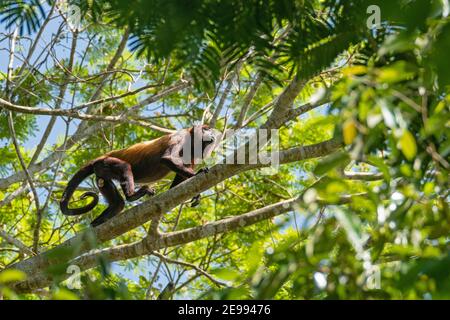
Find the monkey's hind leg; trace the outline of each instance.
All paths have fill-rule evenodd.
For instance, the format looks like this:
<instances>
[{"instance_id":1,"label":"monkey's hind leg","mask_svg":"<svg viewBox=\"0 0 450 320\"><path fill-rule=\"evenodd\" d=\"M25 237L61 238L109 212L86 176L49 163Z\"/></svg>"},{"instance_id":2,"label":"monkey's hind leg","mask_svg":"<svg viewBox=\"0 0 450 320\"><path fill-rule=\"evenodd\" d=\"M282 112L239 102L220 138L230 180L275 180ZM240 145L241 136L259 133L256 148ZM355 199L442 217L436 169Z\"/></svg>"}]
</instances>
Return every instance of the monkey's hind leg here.
<instances>
[{"instance_id":1,"label":"monkey's hind leg","mask_svg":"<svg viewBox=\"0 0 450 320\"><path fill-rule=\"evenodd\" d=\"M139 199L145 195L154 195L155 191L151 188L147 186L142 187L136 191L135 190L134 178L130 164L125 161L112 157L107 157L100 162L96 163L95 172L98 176L102 177L106 177L111 179L118 180L120 184L125 196L127 201L135 201Z\"/></svg>"},{"instance_id":2,"label":"monkey's hind leg","mask_svg":"<svg viewBox=\"0 0 450 320\"><path fill-rule=\"evenodd\" d=\"M98 217L91 222L91 226L95 227L101 224L110 219L123 210L125 204L124 200L118 191L111 179L106 179L99 177L97 179L97 184L101 193L105 198L108 203L108 208L103 211Z\"/></svg>"},{"instance_id":3,"label":"monkey's hind leg","mask_svg":"<svg viewBox=\"0 0 450 320\"><path fill-rule=\"evenodd\" d=\"M121 185L122 189L127 201L131 202L139 199L146 195L154 196L155 192L154 189L146 185L143 186L136 191L134 185L134 178L129 164L123 164L123 170L122 175L119 180Z\"/></svg>"},{"instance_id":4,"label":"monkey's hind leg","mask_svg":"<svg viewBox=\"0 0 450 320\"><path fill-rule=\"evenodd\" d=\"M134 178L132 172L131 167L128 163L124 163L121 168L122 172L119 180L122 189L127 201L131 202L139 199L146 195L154 196L155 192L154 189L146 185L143 186L136 191L135 192Z\"/></svg>"},{"instance_id":5,"label":"monkey's hind leg","mask_svg":"<svg viewBox=\"0 0 450 320\"><path fill-rule=\"evenodd\" d=\"M121 184L123 191L126 196L126 200L130 202L132 202L138 200L144 196L147 195L153 196L155 194L155 190L152 188L146 185L143 186L133 194L131 196L127 195L127 189L123 186L125 185Z\"/></svg>"}]
</instances>

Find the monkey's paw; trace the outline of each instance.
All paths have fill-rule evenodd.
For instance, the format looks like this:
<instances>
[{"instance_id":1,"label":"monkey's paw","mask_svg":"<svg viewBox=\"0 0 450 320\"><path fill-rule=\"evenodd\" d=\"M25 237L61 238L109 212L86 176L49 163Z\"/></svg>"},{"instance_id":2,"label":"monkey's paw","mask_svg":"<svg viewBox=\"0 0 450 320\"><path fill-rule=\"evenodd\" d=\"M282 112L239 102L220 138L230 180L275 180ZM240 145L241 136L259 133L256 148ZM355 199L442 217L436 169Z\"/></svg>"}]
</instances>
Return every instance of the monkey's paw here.
<instances>
[{"instance_id":1,"label":"monkey's paw","mask_svg":"<svg viewBox=\"0 0 450 320\"><path fill-rule=\"evenodd\" d=\"M199 205L200 201L200 195L198 195L192 198L190 207L195 207Z\"/></svg>"},{"instance_id":2,"label":"monkey's paw","mask_svg":"<svg viewBox=\"0 0 450 320\"><path fill-rule=\"evenodd\" d=\"M154 196L156 193L155 189L151 187L147 186L146 189L146 194L149 196Z\"/></svg>"},{"instance_id":3,"label":"monkey's paw","mask_svg":"<svg viewBox=\"0 0 450 320\"><path fill-rule=\"evenodd\" d=\"M205 174L209 172L209 168L207 167L203 167L205 168L201 168L197 173L197 175L202 173L206 173Z\"/></svg>"}]
</instances>

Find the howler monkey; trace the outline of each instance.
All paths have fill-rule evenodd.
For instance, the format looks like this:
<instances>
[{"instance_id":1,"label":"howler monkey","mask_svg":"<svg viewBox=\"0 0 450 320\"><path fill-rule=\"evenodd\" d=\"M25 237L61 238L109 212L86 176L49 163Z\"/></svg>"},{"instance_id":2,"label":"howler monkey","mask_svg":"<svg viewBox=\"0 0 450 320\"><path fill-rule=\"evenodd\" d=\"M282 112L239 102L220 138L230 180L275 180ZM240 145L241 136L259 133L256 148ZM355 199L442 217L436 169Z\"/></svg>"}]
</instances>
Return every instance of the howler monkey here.
<instances>
[{"instance_id":1,"label":"howler monkey","mask_svg":"<svg viewBox=\"0 0 450 320\"><path fill-rule=\"evenodd\" d=\"M111 151L89 162L76 173L68 183L60 201L60 207L63 214L71 216L83 214L93 209L98 203L98 196L95 192L89 191L84 193L81 198L93 197L92 201L84 207L78 208L68 208L69 201L79 184L91 174L95 174L97 186L108 203L108 207L90 224L94 227L108 220L124 209L125 202L113 182L114 179L119 182L127 201L135 201L146 195L154 195L154 190L145 185L135 191L134 183L150 183L161 179L173 170L176 174L170 188L195 175L194 168L195 163L203 157L209 156L214 147L215 135L214 131L206 125L198 125L188 129L184 129L174 133L149 141L136 144L124 149ZM199 194L192 199L192 206L196 206L199 202ZM202 169L197 174L208 170Z\"/></svg>"}]
</instances>

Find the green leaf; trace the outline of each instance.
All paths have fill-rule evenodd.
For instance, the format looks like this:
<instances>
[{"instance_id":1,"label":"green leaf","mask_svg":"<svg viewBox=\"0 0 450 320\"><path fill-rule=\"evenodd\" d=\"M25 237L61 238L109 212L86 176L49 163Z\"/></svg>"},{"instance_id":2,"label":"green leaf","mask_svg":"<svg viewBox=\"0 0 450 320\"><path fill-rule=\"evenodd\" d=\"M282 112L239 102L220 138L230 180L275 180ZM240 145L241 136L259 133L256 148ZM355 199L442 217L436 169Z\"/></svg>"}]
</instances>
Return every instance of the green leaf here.
<instances>
[{"instance_id":1,"label":"green leaf","mask_svg":"<svg viewBox=\"0 0 450 320\"><path fill-rule=\"evenodd\" d=\"M411 50L415 48L414 39L412 39L411 35L407 34L402 34L398 35L393 35L387 38L386 40L377 53L381 56L388 54L404 52Z\"/></svg>"},{"instance_id":2,"label":"green leaf","mask_svg":"<svg viewBox=\"0 0 450 320\"><path fill-rule=\"evenodd\" d=\"M334 214L336 218L345 231L348 239L354 248L357 253L361 256L364 252L364 243L367 241L368 237L367 235L363 233L363 227L361 222L359 218L353 214L344 210L336 209Z\"/></svg>"},{"instance_id":3,"label":"green leaf","mask_svg":"<svg viewBox=\"0 0 450 320\"><path fill-rule=\"evenodd\" d=\"M240 276L240 273L234 270L228 269L222 268L224 269L217 269L212 271L213 274L217 277L224 280L228 281L232 281L236 279Z\"/></svg>"},{"instance_id":4,"label":"green leaf","mask_svg":"<svg viewBox=\"0 0 450 320\"><path fill-rule=\"evenodd\" d=\"M347 145L352 144L352 143L357 135L357 129L355 123L356 122L352 119L350 119L346 121L343 126L343 135L344 143Z\"/></svg>"},{"instance_id":5,"label":"green leaf","mask_svg":"<svg viewBox=\"0 0 450 320\"><path fill-rule=\"evenodd\" d=\"M54 292L52 296L53 300L79 300L79 297L74 293L68 290L63 288L60 288Z\"/></svg>"},{"instance_id":6,"label":"green leaf","mask_svg":"<svg viewBox=\"0 0 450 320\"><path fill-rule=\"evenodd\" d=\"M248 252L245 260L249 270L255 270L260 266L261 262L263 259L263 246L260 242L256 241L255 241L250 248Z\"/></svg>"},{"instance_id":7,"label":"green leaf","mask_svg":"<svg viewBox=\"0 0 450 320\"><path fill-rule=\"evenodd\" d=\"M0 283L6 283L10 282L21 281L25 280L27 276L26 275L25 273L19 270L16 270L13 269L9 270L5 270L1 272L0 273Z\"/></svg>"},{"instance_id":8,"label":"green leaf","mask_svg":"<svg viewBox=\"0 0 450 320\"><path fill-rule=\"evenodd\" d=\"M396 83L405 80L410 79L414 77L416 73L416 68L412 65L404 61L398 61L386 67L378 69L376 73L378 81L388 83Z\"/></svg>"},{"instance_id":9,"label":"green leaf","mask_svg":"<svg viewBox=\"0 0 450 320\"><path fill-rule=\"evenodd\" d=\"M344 152L338 152L336 153L331 155L325 158L320 162L318 164L314 170L314 174L320 176L328 172L334 168L346 162L350 159L348 153Z\"/></svg>"},{"instance_id":10,"label":"green leaf","mask_svg":"<svg viewBox=\"0 0 450 320\"><path fill-rule=\"evenodd\" d=\"M409 160L413 160L417 153L417 148L416 141L414 137L411 132L406 129L405 130L402 136L399 141L401 151L402 151L405 157Z\"/></svg>"}]
</instances>

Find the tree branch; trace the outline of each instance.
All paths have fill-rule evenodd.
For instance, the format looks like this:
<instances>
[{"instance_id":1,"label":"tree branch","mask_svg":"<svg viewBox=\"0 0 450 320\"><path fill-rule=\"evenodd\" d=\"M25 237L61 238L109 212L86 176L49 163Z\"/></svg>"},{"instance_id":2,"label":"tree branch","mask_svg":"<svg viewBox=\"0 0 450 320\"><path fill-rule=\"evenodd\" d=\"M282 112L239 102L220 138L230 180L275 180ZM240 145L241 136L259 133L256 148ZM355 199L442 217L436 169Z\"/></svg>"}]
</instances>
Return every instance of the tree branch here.
<instances>
[{"instance_id":1,"label":"tree branch","mask_svg":"<svg viewBox=\"0 0 450 320\"><path fill-rule=\"evenodd\" d=\"M383 179L383 175L382 173L362 172L344 172L344 178L350 180L354 180L371 181L375 181Z\"/></svg>"},{"instance_id":2,"label":"tree branch","mask_svg":"<svg viewBox=\"0 0 450 320\"><path fill-rule=\"evenodd\" d=\"M161 259L169 263L171 263L175 264L194 269L195 270L200 274L206 277L207 278L216 285L220 287L223 286L227 286L227 284L216 279L210 274L204 270L194 264L183 261L172 259L164 255L163 255L156 251L153 251L151 254L156 256Z\"/></svg>"},{"instance_id":3,"label":"tree branch","mask_svg":"<svg viewBox=\"0 0 450 320\"><path fill-rule=\"evenodd\" d=\"M116 116L94 115L78 112L71 109L57 109L35 108L17 105L0 98L0 105L7 109L11 111L28 114L41 115L49 115L53 117L60 116L67 116L67 117L79 119L87 121L98 121L116 123L125 123L137 125L144 127L150 128L162 132L167 133L171 133L174 131L165 128L154 125L144 121L130 119L126 117L127 113L122 113L124 114Z\"/></svg>"},{"instance_id":4,"label":"tree branch","mask_svg":"<svg viewBox=\"0 0 450 320\"><path fill-rule=\"evenodd\" d=\"M29 167L28 170L32 175L48 168L56 162L59 158L59 155L62 151L64 157L66 150L74 146L77 142L82 140L94 133L97 132L100 127L100 123L95 123L87 128L83 131L78 131L69 138L64 149L62 145L56 149L57 150L41 161ZM128 109L121 115L126 119L126 116L149 104L156 102L175 92L183 89L189 86L189 82L184 81L169 87L154 95L153 95L132 107ZM26 178L24 172L20 171L6 178L0 179L0 189L4 189L12 184L23 180ZM152 126L153 129L167 133L174 131L156 126ZM1 99L0 103L2 103Z\"/></svg>"},{"instance_id":5,"label":"tree branch","mask_svg":"<svg viewBox=\"0 0 450 320\"><path fill-rule=\"evenodd\" d=\"M238 230L257 223L291 211L297 210L299 205L303 200L303 195L307 188L297 197L270 205L241 215L220 220L208 223L204 225L169 233L163 234L157 239L148 237L140 241L135 242L106 249L95 250L72 260L70 264L76 265L82 270L86 270L96 266L100 257L110 262L130 259L149 254L154 254L155 250L171 247L192 242L219 234ZM51 283L52 278L44 273L22 282L16 284L14 289L20 292L26 292L47 286ZM354 196L363 196L366 194L342 195L336 202L330 203L319 199L318 203L322 205L339 204L349 203ZM69 274L60 276L67 278Z\"/></svg>"},{"instance_id":6,"label":"tree branch","mask_svg":"<svg viewBox=\"0 0 450 320\"><path fill-rule=\"evenodd\" d=\"M20 262L10 267L24 271L28 275L36 275L37 279L41 277L40 273L50 265L67 262L67 258L52 254L64 248L74 250L72 257L74 258L94 248L96 244L88 239L96 239L96 243L101 243L115 238L120 235L141 225L155 217L161 215L194 196L224 180L243 171L261 168L269 164L256 163L258 164L237 165L223 164L212 167L207 174L198 175L161 194L157 195L137 206L131 208L94 229L90 228L68 240L56 247L35 257ZM280 152L278 156L281 164L323 156L337 150L341 145L340 141L333 139L318 144L290 149ZM132 248L130 253L124 254L127 256L133 252L142 254L142 250L138 248ZM126 251L129 245L119 247ZM159 249L156 247L146 253ZM34 281L30 279L30 284Z\"/></svg>"},{"instance_id":7,"label":"tree branch","mask_svg":"<svg viewBox=\"0 0 450 320\"><path fill-rule=\"evenodd\" d=\"M16 247L23 253L30 256L34 256L36 254L23 243L19 240L13 237L7 233L0 227L0 237L2 237L4 239L10 244Z\"/></svg>"}]
</instances>

